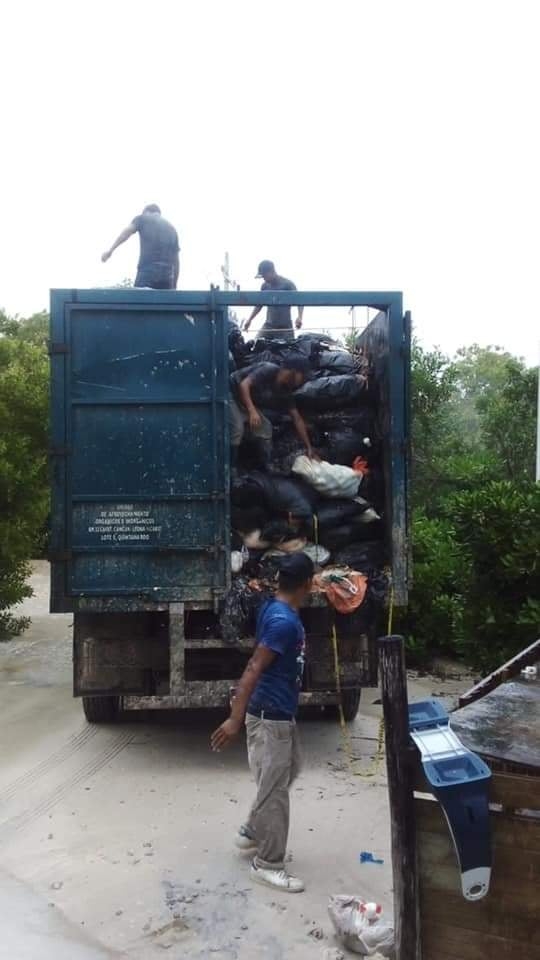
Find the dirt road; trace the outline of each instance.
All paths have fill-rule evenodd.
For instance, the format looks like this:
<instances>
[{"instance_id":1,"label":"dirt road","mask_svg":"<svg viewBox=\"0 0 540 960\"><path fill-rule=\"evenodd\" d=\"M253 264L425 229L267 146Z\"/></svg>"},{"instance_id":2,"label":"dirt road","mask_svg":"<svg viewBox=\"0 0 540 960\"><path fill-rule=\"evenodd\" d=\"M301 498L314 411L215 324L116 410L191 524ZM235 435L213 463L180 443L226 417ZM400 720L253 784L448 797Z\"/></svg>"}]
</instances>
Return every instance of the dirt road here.
<instances>
[{"instance_id":1,"label":"dirt road","mask_svg":"<svg viewBox=\"0 0 540 960\"><path fill-rule=\"evenodd\" d=\"M321 960L334 944L325 910L329 894L354 891L391 907L390 851L384 769L369 777L353 775L346 762L339 726L321 716L301 724L306 769L292 792L291 852L294 870L306 880L307 893L292 898L251 884L248 862L234 852L232 839L253 794L242 743L228 754L213 755L208 748L209 735L219 717L211 713L128 715L116 726L94 727L85 724L80 704L71 697L70 617L48 615L48 571L45 563L38 563L32 576L36 596L24 606L34 622L23 638L0 645L0 899L2 906L1 960L96 960L127 957L143 960L165 956L195 960ZM376 691L365 691L362 712L351 730L360 773L371 773L380 715ZM369 850L385 861L382 866L358 863L360 851ZM413 696L429 696L436 681L418 682ZM446 684L443 689L453 692L456 685Z\"/></svg>"}]
</instances>

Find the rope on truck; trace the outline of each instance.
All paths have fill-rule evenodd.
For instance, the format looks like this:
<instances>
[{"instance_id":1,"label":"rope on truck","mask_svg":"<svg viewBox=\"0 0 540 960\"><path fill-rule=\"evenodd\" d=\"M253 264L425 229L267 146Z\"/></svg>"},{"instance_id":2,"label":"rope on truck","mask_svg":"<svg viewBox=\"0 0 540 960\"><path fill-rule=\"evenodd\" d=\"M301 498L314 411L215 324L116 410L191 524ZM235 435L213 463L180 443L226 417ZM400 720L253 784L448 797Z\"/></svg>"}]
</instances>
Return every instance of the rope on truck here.
<instances>
[{"instance_id":1,"label":"rope on truck","mask_svg":"<svg viewBox=\"0 0 540 960\"><path fill-rule=\"evenodd\" d=\"M345 752L350 771L355 777L370 778L377 776L384 754L384 720L381 716L379 724L376 752L371 762L367 768L361 770L357 768L358 759L354 756L350 733L344 716L342 695L338 641L335 622L332 627L331 637L334 657L334 666L336 689L339 698L338 705L340 728L344 744ZM387 635L391 635L393 623L394 590L391 582L389 599Z\"/></svg>"}]
</instances>

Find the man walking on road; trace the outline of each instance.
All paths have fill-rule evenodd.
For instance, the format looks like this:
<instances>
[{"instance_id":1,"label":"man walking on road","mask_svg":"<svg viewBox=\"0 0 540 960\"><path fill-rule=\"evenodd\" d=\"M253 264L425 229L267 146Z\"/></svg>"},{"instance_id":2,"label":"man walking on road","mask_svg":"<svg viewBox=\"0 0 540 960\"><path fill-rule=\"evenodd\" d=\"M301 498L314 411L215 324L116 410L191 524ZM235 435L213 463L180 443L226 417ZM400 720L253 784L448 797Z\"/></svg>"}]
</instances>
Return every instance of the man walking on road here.
<instances>
[{"instance_id":1,"label":"man walking on road","mask_svg":"<svg viewBox=\"0 0 540 960\"><path fill-rule=\"evenodd\" d=\"M314 570L312 561L302 552L283 559L280 570L278 590L275 598L264 603L257 618L256 649L239 682L232 700L230 717L213 734L211 740L212 749L217 752L229 745L240 733L245 717L249 766L257 784L257 794L246 824L240 828L236 841L237 848L255 854L251 870L253 880L285 892L298 893L305 889L301 880L288 874L285 868L286 849L289 829L289 789L300 769L299 747L295 717L297 713L305 659L305 634L299 612L310 592Z\"/></svg>"},{"instance_id":2,"label":"man walking on road","mask_svg":"<svg viewBox=\"0 0 540 960\"><path fill-rule=\"evenodd\" d=\"M265 324L261 329L259 335L268 339L294 340L294 335L290 306L268 306L267 311L267 316ZM256 279L262 278L264 282L261 287L261 291L296 291L296 287L293 282L277 274L274 264L271 260L263 260L259 265ZM262 310L262 306L255 306L243 329L248 331L252 321ZM303 306L299 306L295 325L298 330L302 328Z\"/></svg>"},{"instance_id":3,"label":"man walking on road","mask_svg":"<svg viewBox=\"0 0 540 960\"><path fill-rule=\"evenodd\" d=\"M140 245L140 255L134 287L148 287L156 289L176 289L179 273L179 243L177 231L162 215L158 205L150 204L144 208L143 213L135 217L131 223L119 236L111 248L102 255L102 262L107 262L115 250L135 233L139 233Z\"/></svg>"}]
</instances>

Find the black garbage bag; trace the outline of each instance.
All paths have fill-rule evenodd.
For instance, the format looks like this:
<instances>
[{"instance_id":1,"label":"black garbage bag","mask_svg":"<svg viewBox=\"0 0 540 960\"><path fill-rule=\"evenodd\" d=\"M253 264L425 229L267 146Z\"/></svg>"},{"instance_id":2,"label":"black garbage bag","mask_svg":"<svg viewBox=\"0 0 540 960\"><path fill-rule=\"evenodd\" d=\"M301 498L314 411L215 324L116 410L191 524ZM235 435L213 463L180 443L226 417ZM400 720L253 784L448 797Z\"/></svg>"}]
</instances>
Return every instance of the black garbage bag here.
<instances>
[{"instance_id":1,"label":"black garbage bag","mask_svg":"<svg viewBox=\"0 0 540 960\"><path fill-rule=\"evenodd\" d=\"M334 528L325 528L319 532L319 542L332 553L332 561L336 562L336 552L352 544L375 539L383 534L383 528L381 520L374 520L368 523L362 521L361 517L352 517L347 523Z\"/></svg>"},{"instance_id":2,"label":"black garbage bag","mask_svg":"<svg viewBox=\"0 0 540 960\"><path fill-rule=\"evenodd\" d=\"M364 438L357 434L350 434L344 431L331 438L325 438L320 442L315 443L317 451L323 460L333 463L351 467L358 456L362 457L369 461L372 452L370 444L366 443Z\"/></svg>"},{"instance_id":3,"label":"black garbage bag","mask_svg":"<svg viewBox=\"0 0 540 960\"><path fill-rule=\"evenodd\" d=\"M241 331L238 325L233 320L228 320L228 346L230 355L233 357L235 366L241 365L244 358L249 351L248 350Z\"/></svg>"},{"instance_id":4,"label":"black garbage bag","mask_svg":"<svg viewBox=\"0 0 540 960\"><path fill-rule=\"evenodd\" d=\"M244 473L234 479L231 485L231 503L232 507L238 507L243 509L257 507L261 507L263 490L254 472L252 473Z\"/></svg>"},{"instance_id":5,"label":"black garbage bag","mask_svg":"<svg viewBox=\"0 0 540 960\"><path fill-rule=\"evenodd\" d=\"M384 478L382 470L379 466L371 464L369 457L366 457L368 465L368 472L363 478L361 488L361 495L371 502L377 511L380 512L384 509L385 495L385 491Z\"/></svg>"},{"instance_id":6,"label":"black garbage bag","mask_svg":"<svg viewBox=\"0 0 540 960\"><path fill-rule=\"evenodd\" d=\"M259 506L247 507L232 506L231 511L231 523L232 529L244 534L247 534L256 530L261 530L269 521L268 512Z\"/></svg>"},{"instance_id":7,"label":"black garbage bag","mask_svg":"<svg viewBox=\"0 0 540 960\"><path fill-rule=\"evenodd\" d=\"M316 510L319 497L316 492L310 485L299 479L276 474L265 473L258 471L254 471L249 475L253 483L257 484L262 493L266 507L274 514L280 516L289 516L297 518L310 518Z\"/></svg>"},{"instance_id":8,"label":"black garbage bag","mask_svg":"<svg viewBox=\"0 0 540 960\"><path fill-rule=\"evenodd\" d=\"M283 558L283 556L269 555L266 551L262 552L258 552L250 551L249 560L243 569L249 576L265 583L269 589L275 587L277 583L277 579Z\"/></svg>"},{"instance_id":9,"label":"black garbage bag","mask_svg":"<svg viewBox=\"0 0 540 960\"><path fill-rule=\"evenodd\" d=\"M298 538L298 531L285 520L273 520L266 524L262 530L261 535L262 540L276 546L280 544Z\"/></svg>"},{"instance_id":10,"label":"black garbage bag","mask_svg":"<svg viewBox=\"0 0 540 960\"><path fill-rule=\"evenodd\" d=\"M273 442L271 457L272 470L287 476L291 473L294 462L299 455L305 454L305 448L301 441L294 434L292 437L279 439Z\"/></svg>"},{"instance_id":11,"label":"black garbage bag","mask_svg":"<svg viewBox=\"0 0 540 960\"><path fill-rule=\"evenodd\" d=\"M357 456L363 456L369 463L379 455L379 444L376 438L377 434L374 414L368 407L353 411L344 411L338 415L334 412L330 413L322 413L312 421L313 440L320 455L330 462L351 466Z\"/></svg>"},{"instance_id":12,"label":"black garbage bag","mask_svg":"<svg viewBox=\"0 0 540 960\"><path fill-rule=\"evenodd\" d=\"M305 353L297 346L296 342L277 340L258 339L254 342L252 353L252 363L272 362L280 366L285 366L288 359L293 358L300 358L305 361L306 357Z\"/></svg>"},{"instance_id":13,"label":"black garbage bag","mask_svg":"<svg viewBox=\"0 0 540 960\"><path fill-rule=\"evenodd\" d=\"M332 376L358 373L356 359L344 349L339 350L327 350L320 353L318 360L318 367L324 376Z\"/></svg>"},{"instance_id":14,"label":"black garbage bag","mask_svg":"<svg viewBox=\"0 0 540 960\"><path fill-rule=\"evenodd\" d=\"M332 554L332 563L338 566L348 566L352 569L363 572L382 567L386 561L386 554L385 545L382 540L365 540L367 541L351 543L336 549Z\"/></svg>"},{"instance_id":15,"label":"black garbage bag","mask_svg":"<svg viewBox=\"0 0 540 960\"><path fill-rule=\"evenodd\" d=\"M318 523L320 531L335 528L348 523L352 518L360 516L368 508L369 504L361 504L349 499L333 499L323 501L319 504L317 512Z\"/></svg>"},{"instance_id":16,"label":"black garbage bag","mask_svg":"<svg viewBox=\"0 0 540 960\"><path fill-rule=\"evenodd\" d=\"M372 439L379 436L377 426L375 413L369 408L362 406L351 409L347 409L336 412L335 410L323 411L319 411L316 415L316 422L320 429L328 432L332 432L341 429L351 430L361 434L370 436Z\"/></svg>"},{"instance_id":17,"label":"black garbage bag","mask_svg":"<svg viewBox=\"0 0 540 960\"><path fill-rule=\"evenodd\" d=\"M299 408L308 411L317 411L334 410L353 405L360 402L366 391L366 382L364 378L350 375L324 377L306 382L303 386L296 391L294 395Z\"/></svg>"},{"instance_id":18,"label":"black garbage bag","mask_svg":"<svg viewBox=\"0 0 540 960\"><path fill-rule=\"evenodd\" d=\"M389 582L388 578L383 571L375 569L371 569L367 571L368 579L368 583L367 598L371 604L376 607L382 606L385 601L388 592Z\"/></svg>"},{"instance_id":19,"label":"black garbage bag","mask_svg":"<svg viewBox=\"0 0 540 960\"><path fill-rule=\"evenodd\" d=\"M246 508L259 506L276 516L289 516L295 518L310 518L316 510L319 498L316 492L311 486L300 479L273 473L265 473L261 471L252 471L242 475L234 480L231 486L231 502L234 507Z\"/></svg>"},{"instance_id":20,"label":"black garbage bag","mask_svg":"<svg viewBox=\"0 0 540 960\"><path fill-rule=\"evenodd\" d=\"M238 532L233 529L231 533L230 543L231 551L241 551L244 545L242 537Z\"/></svg>"},{"instance_id":21,"label":"black garbage bag","mask_svg":"<svg viewBox=\"0 0 540 960\"><path fill-rule=\"evenodd\" d=\"M239 640L254 636L256 627L256 617L261 604L272 595L271 589L264 589L258 590L250 586L246 577L238 576L233 579L231 587L224 598L221 607L219 620L222 639L227 643L234 643Z\"/></svg>"},{"instance_id":22,"label":"black garbage bag","mask_svg":"<svg viewBox=\"0 0 540 960\"><path fill-rule=\"evenodd\" d=\"M314 351L319 353L325 351L336 349L343 349L339 343L327 334L310 332L299 335L296 339L295 343L298 349L302 350L305 355L308 355Z\"/></svg>"}]
</instances>

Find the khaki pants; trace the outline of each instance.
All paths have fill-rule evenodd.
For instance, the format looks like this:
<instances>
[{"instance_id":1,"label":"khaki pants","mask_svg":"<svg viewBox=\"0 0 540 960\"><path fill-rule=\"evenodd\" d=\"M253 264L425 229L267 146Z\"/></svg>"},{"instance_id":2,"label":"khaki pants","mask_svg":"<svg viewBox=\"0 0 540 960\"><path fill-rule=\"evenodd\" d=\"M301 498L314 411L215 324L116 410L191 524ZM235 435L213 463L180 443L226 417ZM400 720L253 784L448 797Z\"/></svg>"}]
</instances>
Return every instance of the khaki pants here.
<instances>
[{"instance_id":1,"label":"khaki pants","mask_svg":"<svg viewBox=\"0 0 540 960\"><path fill-rule=\"evenodd\" d=\"M230 428L230 439L232 447L237 447L241 444L244 434L246 428L249 424L249 416L246 410L238 404L234 398L230 396L229 406ZM272 425L268 419L261 415L261 425L253 431L253 435L263 440L268 441L272 441Z\"/></svg>"},{"instance_id":2,"label":"khaki pants","mask_svg":"<svg viewBox=\"0 0 540 960\"><path fill-rule=\"evenodd\" d=\"M257 794L244 829L258 842L258 855L255 859L255 865L263 869L284 869L289 826L289 788L299 773L301 764L298 734L295 722L260 719L247 715L246 722L248 757L250 768L257 784Z\"/></svg>"}]
</instances>

